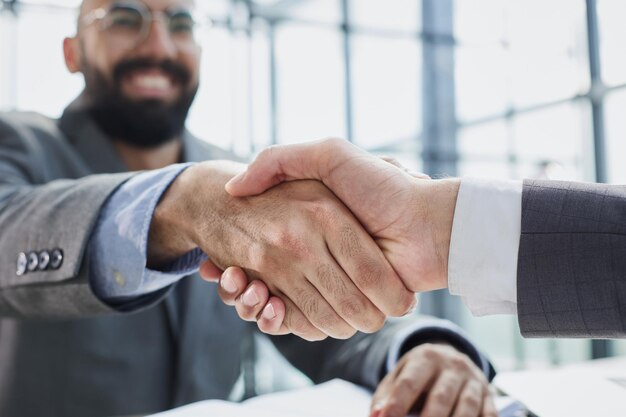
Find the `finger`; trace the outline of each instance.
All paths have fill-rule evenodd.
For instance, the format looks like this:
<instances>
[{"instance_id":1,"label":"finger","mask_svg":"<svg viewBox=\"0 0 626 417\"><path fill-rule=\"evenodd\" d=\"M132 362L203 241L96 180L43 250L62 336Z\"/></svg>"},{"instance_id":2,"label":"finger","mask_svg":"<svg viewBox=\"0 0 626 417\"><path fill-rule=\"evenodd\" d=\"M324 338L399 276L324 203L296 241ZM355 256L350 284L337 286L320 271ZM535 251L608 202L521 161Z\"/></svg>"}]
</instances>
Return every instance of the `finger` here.
<instances>
[{"instance_id":1,"label":"finger","mask_svg":"<svg viewBox=\"0 0 626 417\"><path fill-rule=\"evenodd\" d=\"M257 324L261 332L271 335L281 335L288 334L289 330L285 324L284 326L285 314L286 309L285 305L281 299L277 297L270 297L269 301L263 309L257 320Z\"/></svg>"},{"instance_id":2,"label":"finger","mask_svg":"<svg viewBox=\"0 0 626 417\"><path fill-rule=\"evenodd\" d=\"M394 380L390 391L387 398L383 399L384 403L380 413L380 417L405 417L409 412L420 397L425 392L437 375L437 370L431 362L419 360L406 365Z\"/></svg>"},{"instance_id":3,"label":"finger","mask_svg":"<svg viewBox=\"0 0 626 417\"><path fill-rule=\"evenodd\" d=\"M241 296L235 300L235 307L239 317L246 321L256 321L258 317L267 303L269 298L269 292L266 285L262 281L255 280L249 284Z\"/></svg>"},{"instance_id":4,"label":"finger","mask_svg":"<svg viewBox=\"0 0 626 417\"><path fill-rule=\"evenodd\" d=\"M283 146L274 146L267 148L259 154L255 160L248 166L247 170L231 179L226 185L226 191L234 196L244 196L257 195L277 184L294 179L320 179L317 172L316 153L308 151L316 145L309 143Z\"/></svg>"},{"instance_id":5,"label":"finger","mask_svg":"<svg viewBox=\"0 0 626 417\"><path fill-rule=\"evenodd\" d=\"M323 223L327 225L327 244L330 252L345 273L365 297L385 315L397 317L402 316L412 310L416 303L415 294L407 289L403 282L388 262L380 248L372 238L345 207L340 207L329 214ZM366 310L369 314L362 319L371 319L374 313L371 309Z\"/></svg>"},{"instance_id":6,"label":"finger","mask_svg":"<svg viewBox=\"0 0 626 417\"><path fill-rule=\"evenodd\" d=\"M223 271L219 268L212 262L212 261L208 260L201 264L199 271L200 277L207 281L212 282L218 283Z\"/></svg>"},{"instance_id":7,"label":"finger","mask_svg":"<svg viewBox=\"0 0 626 417\"><path fill-rule=\"evenodd\" d=\"M465 378L460 376L457 372L450 370L444 370L433 385L428 395L422 414L425 417L448 417L451 413L462 389L466 381Z\"/></svg>"},{"instance_id":8,"label":"finger","mask_svg":"<svg viewBox=\"0 0 626 417\"><path fill-rule=\"evenodd\" d=\"M471 379L465 385L462 389L457 402L453 416L454 417L480 417L483 407L483 402L485 398L485 388L482 381Z\"/></svg>"},{"instance_id":9,"label":"finger","mask_svg":"<svg viewBox=\"0 0 626 417\"><path fill-rule=\"evenodd\" d=\"M248 279L245 273L241 268L235 267L230 267L225 270L220 279L218 289L218 294L224 303L231 306L235 305L236 299L241 296L243 292L246 288L248 283Z\"/></svg>"},{"instance_id":10,"label":"finger","mask_svg":"<svg viewBox=\"0 0 626 417\"><path fill-rule=\"evenodd\" d=\"M481 417L498 417L498 414L492 395L486 390L487 391L484 396L483 400L483 404Z\"/></svg>"},{"instance_id":11,"label":"finger","mask_svg":"<svg viewBox=\"0 0 626 417\"><path fill-rule=\"evenodd\" d=\"M225 186L227 192L233 196L239 197L257 195L277 184L286 181L301 179L312 179L324 181L325 176L337 166L352 156L367 153L344 140L338 139L325 139L307 143L269 147L259 154L255 161L249 165L247 170L231 179Z\"/></svg>"},{"instance_id":12,"label":"finger","mask_svg":"<svg viewBox=\"0 0 626 417\"><path fill-rule=\"evenodd\" d=\"M389 393L392 388L392 384L398 374L403 368L404 365L401 361L395 369L388 373L381 381L377 387L372 397L370 409L370 414L373 415L379 414L384 407L385 403L385 400L389 397Z\"/></svg>"},{"instance_id":13,"label":"finger","mask_svg":"<svg viewBox=\"0 0 626 417\"><path fill-rule=\"evenodd\" d=\"M284 326L288 329L289 332L299 337L308 341L317 341L324 340L327 336L327 335L314 326L293 302L286 296L280 299L282 299L286 307L285 312Z\"/></svg>"},{"instance_id":14,"label":"finger","mask_svg":"<svg viewBox=\"0 0 626 417\"><path fill-rule=\"evenodd\" d=\"M289 288L285 289L284 293L288 299L281 297L285 303L287 308L287 313L291 311L290 302L296 305L309 322L323 333L334 338L341 339L345 339L350 337L355 334L356 330L340 317L310 281L307 276L306 281L295 284L295 280ZM287 327L293 330L292 324L286 322Z\"/></svg>"},{"instance_id":15,"label":"finger","mask_svg":"<svg viewBox=\"0 0 626 417\"><path fill-rule=\"evenodd\" d=\"M308 279L331 307L350 327L344 337L350 337L354 334L354 330L370 333L380 330L385 323L385 316L357 287L351 279L335 261L328 251L329 263L319 264L315 275Z\"/></svg>"}]
</instances>

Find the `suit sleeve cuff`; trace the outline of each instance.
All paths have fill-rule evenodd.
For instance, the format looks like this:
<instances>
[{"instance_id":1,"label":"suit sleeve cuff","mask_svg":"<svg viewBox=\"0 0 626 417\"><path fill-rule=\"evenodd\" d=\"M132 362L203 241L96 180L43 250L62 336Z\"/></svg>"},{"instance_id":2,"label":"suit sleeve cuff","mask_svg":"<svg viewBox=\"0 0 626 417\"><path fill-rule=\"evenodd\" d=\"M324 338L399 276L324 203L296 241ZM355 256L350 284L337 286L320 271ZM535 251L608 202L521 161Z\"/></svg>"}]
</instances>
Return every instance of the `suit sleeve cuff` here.
<instances>
[{"instance_id":1,"label":"suit sleeve cuff","mask_svg":"<svg viewBox=\"0 0 626 417\"><path fill-rule=\"evenodd\" d=\"M448 284L450 293L462 297L464 302L473 314L478 316L492 314L517 314L517 291L516 287L517 263L521 225L521 209L522 183L518 181L499 181L467 178L462 180L457 199L451 237L448 265Z\"/></svg>"}]
</instances>

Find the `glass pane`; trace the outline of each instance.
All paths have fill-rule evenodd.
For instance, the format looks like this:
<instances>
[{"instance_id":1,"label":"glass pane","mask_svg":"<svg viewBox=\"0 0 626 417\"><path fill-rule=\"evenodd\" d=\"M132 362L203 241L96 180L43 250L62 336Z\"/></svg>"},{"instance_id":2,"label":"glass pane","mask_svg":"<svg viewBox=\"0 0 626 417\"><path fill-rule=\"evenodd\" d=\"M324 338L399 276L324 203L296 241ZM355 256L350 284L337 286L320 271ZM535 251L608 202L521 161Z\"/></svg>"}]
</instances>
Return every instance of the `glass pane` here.
<instances>
[{"instance_id":1,"label":"glass pane","mask_svg":"<svg viewBox=\"0 0 626 417\"><path fill-rule=\"evenodd\" d=\"M421 27L421 1L413 0L395 0L391 1L373 0L350 0L349 4L350 16L350 23L361 27L380 28L402 31L418 31Z\"/></svg>"},{"instance_id":2,"label":"glass pane","mask_svg":"<svg viewBox=\"0 0 626 417\"><path fill-rule=\"evenodd\" d=\"M505 29L505 22L506 2L499 0L454 0L454 30L455 36L461 43L483 43L494 44L500 42L504 39Z\"/></svg>"},{"instance_id":3,"label":"glass pane","mask_svg":"<svg viewBox=\"0 0 626 417\"><path fill-rule=\"evenodd\" d=\"M277 28L276 37L276 47L278 90L278 138L280 143L291 143L331 136L345 137L346 130L344 70L341 37L338 31L319 28L297 26L293 24L285 24Z\"/></svg>"},{"instance_id":4,"label":"glass pane","mask_svg":"<svg viewBox=\"0 0 626 417\"><path fill-rule=\"evenodd\" d=\"M233 125L244 116L235 112L232 88L235 78L231 67L235 64L231 54L234 44L229 31L222 29L215 28L209 31L202 32L199 36L199 41L203 47L203 55L201 65L201 79L200 88L190 112L187 124L190 130L201 138L224 148L230 148L233 144ZM246 65L240 61L239 65Z\"/></svg>"},{"instance_id":5,"label":"glass pane","mask_svg":"<svg viewBox=\"0 0 626 417\"><path fill-rule=\"evenodd\" d=\"M262 1L256 0L257 6L255 9L256 13L268 17L294 19L317 22L332 23L338 23L342 21L342 15L339 0L304 0L288 2L270 1Z\"/></svg>"},{"instance_id":6,"label":"glass pane","mask_svg":"<svg viewBox=\"0 0 626 417\"><path fill-rule=\"evenodd\" d=\"M599 23L601 63L601 68L603 80L606 84L613 85L624 83L626 82L626 55L624 55L624 40L626 37L626 4L623 0L597 0L597 7Z\"/></svg>"},{"instance_id":7,"label":"glass pane","mask_svg":"<svg viewBox=\"0 0 626 417\"><path fill-rule=\"evenodd\" d=\"M582 0L553 0L548 2L541 0L514 0L509 5L507 24L510 47L510 56L511 82L513 103L517 106L523 106L565 98L587 91L589 87L585 5Z\"/></svg>"},{"instance_id":8,"label":"glass pane","mask_svg":"<svg viewBox=\"0 0 626 417\"><path fill-rule=\"evenodd\" d=\"M208 1L197 1L195 2L197 6L200 13L204 16L208 16L216 20L225 20L229 16L232 6L231 0L212 0Z\"/></svg>"},{"instance_id":9,"label":"glass pane","mask_svg":"<svg viewBox=\"0 0 626 417\"><path fill-rule=\"evenodd\" d=\"M473 120L492 115L503 114L508 106L508 98L510 94L510 87L507 77L507 58L506 51L501 47L496 46L492 47L465 47L457 48L455 52L456 63L455 68L456 106L457 117L462 121Z\"/></svg>"},{"instance_id":10,"label":"glass pane","mask_svg":"<svg viewBox=\"0 0 626 417\"><path fill-rule=\"evenodd\" d=\"M270 106L271 98L271 93L270 52L267 28L257 26L253 32L252 45L252 66L250 70L252 79L252 109L253 143L255 150L260 150L272 144L271 131L271 110Z\"/></svg>"},{"instance_id":11,"label":"glass pane","mask_svg":"<svg viewBox=\"0 0 626 417\"><path fill-rule=\"evenodd\" d=\"M624 114L626 107L626 91L618 91L607 96L605 110L606 137L607 143L607 156L606 154L608 173L608 179L610 183L626 184L626 163L624 163L624 155L626 155L626 118Z\"/></svg>"},{"instance_id":12,"label":"glass pane","mask_svg":"<svg viewBox=\"0 0 626 417\"><path fill-rule=\"evenodd\" d=\"M17 104L18 109L38 112L55 117L60 115L67 104L80 93L84 84L81 75L70 75L65 65L62 47L64 37L74 34L76 25L74 12L70 9L66 10L58 9L51 11L29 8L22 11L17 22L17 69L13 77L16 84ZM41 74L44 67L46 74ZM45 32L45 36L40 35Z\"/></svg>"},{"instance_id":13,"label":"glass pane","mask_svg":"<svg viewBox=\"0 0 626 417\"><path fill-rule=\"evenodd\" d=\"M515 151L516 155L523 160L532 161L544 161L555 162L565 167L572 165L578 167L576 177L570 179L583 179L584 173L584 168L583 154L587 149L592 137L591 128L591 121L589 107L584 103L569 103L519 115L514 118L512 127L513 131ZM585 155L586 158L592 158L592 155Z\"/></svg>"},{"instance_id":14,"label":"glass pane","mask_svg":"<svg viewBox=\"0 0 626 417\"><path fill-rule=\"evenodd\" d=\"M504 119L463 128L458 131L457 145L459 154L463 157L482 157L487 156L502 161L506 161L509 139L507 124Z\"/></svg>"},{"instance_id":15,"label":"glass pane","mask_svg":"<svg viewBox=\"0 0 626 417\"><path fill-rule=\"evenodd\" d=\"M401 141L416 141L421 127L421 107L420 103L421 77L421 46L415 39L391 39L360 35L356 35L352 38L353 54L352 78L354 121L354 140L359 146L371 148Z\"/></svg>"},{"instance_id":16,"label":"glass pane","mask_svg":"<svg viewBox=\"0 0 626 417\"><path fill-rule=\"evenodd\" d=\"M0 111L11 109L14 105L15 96L13 79L15 70L15 59L13 58L15 51L15 27L16 23L13 15L7 12L0 12L0 103Z\"/></svg>"},{"instance_id":17,"label":"glass pane","mask_svg":"<svg viewBox=\"0 0 626 417\"><path fill-rule=\"evenodd\" d=\"M469 177L507 179L511 178L511 174L512 170L509 164L504 161L469 160L461 160L458 164L458 172L460 177Z\"/></svg>"},{"instance_id":18,"label":"glass pane","mask_svg":"<svg viewBox=\"0 0 626 417\"><path fill-rule=\"evenodd\" d=\"M20 2L26 4L42 5L55 6L71 8L75 8L79 7L83 0L20 0Z\"/></svg>"}]
</instances>

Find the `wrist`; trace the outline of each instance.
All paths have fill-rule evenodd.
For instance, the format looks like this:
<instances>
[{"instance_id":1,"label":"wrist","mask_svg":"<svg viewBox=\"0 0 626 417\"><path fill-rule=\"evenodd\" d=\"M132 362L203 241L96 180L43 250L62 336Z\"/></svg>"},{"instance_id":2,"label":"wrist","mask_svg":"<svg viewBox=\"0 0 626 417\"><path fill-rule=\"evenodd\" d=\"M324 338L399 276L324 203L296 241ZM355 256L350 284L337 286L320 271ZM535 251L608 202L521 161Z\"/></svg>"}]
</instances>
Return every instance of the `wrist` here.
<instances>
[{"instance_id":1,"label":"wrist","mask_svg":"<svg viewBox=\"0 0 626 417\"><path fill-rule=\"evenodd\" d=\"M245 167L240 164L223 161L210 161L191 166L175 180L164 194L155 211L150 231L148 255L152 255L152 265L165 265L194 249L199 247L216 263L219 257L217 253L211 253L218 245L214 243L222 241L225 233L224 226L225 221L237 213L237 205L234 198L227 194L224 187L227 182Z\"/></svg>"},{"instance_id":2,"label":"wrist","mask_svg":"<svg viewBox=\"0 0 626 417\"><path fill-rule=\"evenodd\" d=\"M438 280L442 288L448 287L448 263L452 228L457 198L460 186L460 179L456 178L450 179L436 180L431 183L429 199L432 210L430 210L431 220L433 227L433 244L437 255L438 273Z\"/></svg>"},{"instance_id":3,"label":"wrist","mask_svg":"<svg viewBox=\"0 0 626 417\"><path fill-rule=\"evenodd\" d=\"M185 205L178 204L186 200L185 191L188 187L189 179L193 166L184 170L170 185L163 193L154 211L150 226L147 251L147 266L151 269L160 269L174 261L197 247L187 230L186 222L189 218Z\"/></svg>"}]
</instances>

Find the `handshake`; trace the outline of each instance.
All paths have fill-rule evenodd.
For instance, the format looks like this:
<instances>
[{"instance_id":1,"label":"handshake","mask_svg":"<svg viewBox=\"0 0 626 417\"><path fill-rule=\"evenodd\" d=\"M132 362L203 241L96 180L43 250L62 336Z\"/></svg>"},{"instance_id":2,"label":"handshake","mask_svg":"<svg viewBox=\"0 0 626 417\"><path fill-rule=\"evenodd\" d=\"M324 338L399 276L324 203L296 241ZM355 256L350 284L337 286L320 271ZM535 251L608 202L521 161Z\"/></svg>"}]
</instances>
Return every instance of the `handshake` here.
<instances>
[{"instance_id":1,"label":"handshake","mask_svg":"<svg viewBox=\"0 0 626 417\"><path fill-rule=\"evenodd\" d=\"M357 331L374 332L381 329L387 316L402 316L412 311L416 302L415 293L447 287L447 266L452 222L459 186L459 180L430 180L427 176L409 172L393 160L376 158L343 140L328 140L266 149L243 173L241 166L230 162L206 162L188 168L172 184L157 207L151 227L148 258L150 267L159 267L199 246L210 258L200 268L203 279L219 282L219 294L225 303L234 305L240 317L257 323L261 331L274 335L292 333L308 340L320 340L329 337L347 339Z\"/></svg>"}]
</instances>

